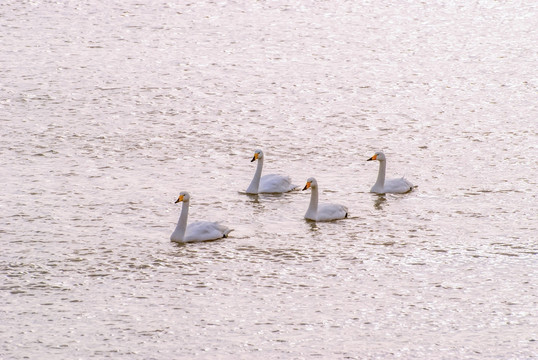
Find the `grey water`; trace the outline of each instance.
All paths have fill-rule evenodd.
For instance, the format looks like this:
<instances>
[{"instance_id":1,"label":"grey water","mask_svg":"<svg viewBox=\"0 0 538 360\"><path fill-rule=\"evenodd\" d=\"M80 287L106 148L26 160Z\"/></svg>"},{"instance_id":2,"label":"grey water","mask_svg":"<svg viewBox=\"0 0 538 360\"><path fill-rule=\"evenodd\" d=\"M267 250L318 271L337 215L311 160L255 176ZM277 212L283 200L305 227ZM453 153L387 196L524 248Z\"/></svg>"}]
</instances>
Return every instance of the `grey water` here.
<instances>
[{"instance_id":1,"label":"grey water","mask_svg":"<svg viewBox=\"0 0 538 360\"><path fill-rule=\"evenodd\" d=\"M273 1L19 1L7 0L0 3L0 160L2 193L0 204L0 358L5 359L338 359L529 359L538 357L538 155L538 4L534 1ZM250 196L244 193L256 169L250 160L258 147L265 152L264 173L288 174L301 189L311 175L319 182L321 201L340 203L349 207L349 219L317 224L304 220L310 191ZM169 242L181 209L174 202L181 190L191 193L190 220L214 220L235 229L227 239L186 245ZM386 152L388 177L404 176L418 187L408 194L376 195L369 192L377 177L378 162L366 162L378 149Z\"/></svg>"}]
</instances>

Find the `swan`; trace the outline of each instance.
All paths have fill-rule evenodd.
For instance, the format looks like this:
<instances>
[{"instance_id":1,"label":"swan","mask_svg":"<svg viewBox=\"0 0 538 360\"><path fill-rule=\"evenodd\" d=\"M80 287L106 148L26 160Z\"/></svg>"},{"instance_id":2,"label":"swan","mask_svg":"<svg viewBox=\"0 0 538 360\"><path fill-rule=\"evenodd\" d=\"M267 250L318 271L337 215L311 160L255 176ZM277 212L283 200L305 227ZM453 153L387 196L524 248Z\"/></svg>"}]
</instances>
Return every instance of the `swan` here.
<instances>
[{"instance_id":1,"label":"swan","mask_svg":"<svg viewBox=\"0 0 538 360\"><path fill-rule=\"evenodd\" d=\"M368 161L376 160L380 162L377 180L373 187L371 188L370 192L381 194L384 193L405 193L411 191L413 187L413 184L403 177L401 178L391 179L385 180L386 164L386 158L384 153L379 151L375 153L372 157L367 160Z\"/></svg>"},{"instance_id":2,"label":"swan","mask_svg":"<svg viewBox=\"0 0 538 360\"><path fill-rule=\"evenodd\" d=\"M170 238L171 241L183 243L192 242L197 242L210 240L214 240L227 237L232 230L216 222L202 221L193 222L187 226L188 213L189 207L190 196L188 192L181 192L175 203L183 202L180 216L176 228Z\"/></svg>"},{"instance_id":3,"label":"swan","mask_svg":"<svg viewBox=\"0 0 538 360\"><path fill-rule=\"evenodd\" d=\"M297 186L292 184L290 176L285 176L274 174L270 174L261 176L263 165L264 153L258 149L255 152L251 162L258 160L258 162L255 174L251 182L246 191L247 194L270 193L282 193L294 190Z\"/></svg>"},{"instance_id":4,"label":"swan","mask_svg":"<svg viewBox=\"0 0 538 360\"><path fill-rule=\"evenodd\" d=\"M304 217L309 220L318 221L328 221L340 219L347 218L348 214L348 210L345 206L337 204L320 204L318 207L318 184L315 178L311 177L307 181L303 191L311 187L311 197L309 206L307 211Z\"/></svg>"}]
</instances>

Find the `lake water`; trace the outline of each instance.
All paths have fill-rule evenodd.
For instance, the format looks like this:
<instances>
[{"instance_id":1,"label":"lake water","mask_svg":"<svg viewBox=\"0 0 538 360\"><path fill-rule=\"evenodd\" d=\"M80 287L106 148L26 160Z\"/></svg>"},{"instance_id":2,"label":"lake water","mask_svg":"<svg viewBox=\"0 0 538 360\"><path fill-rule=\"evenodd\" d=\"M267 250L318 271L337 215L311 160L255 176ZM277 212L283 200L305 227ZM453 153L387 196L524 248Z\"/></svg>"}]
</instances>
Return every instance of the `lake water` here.
<instances>
[{"instance_id":1,"label":"lake water","mask_svg":"<svg viewBox=\"0 0 538 360\"><path fill-rule=\"evenodd\" d=\"M538 357L538 76L538 3L534 1L444 1L396 3L388 1L219 1L215 2L111 1L6 1L0 3L0 158L3 190L0 205L1 286L0 359L33 359L314 359L529 359ZM348 205L350 218L340 221L316 224L303 220L311 192L250 196L244 193L256 169L250 160L258 147L265 151L264 173L288 173L301 188L312 175L318 180L321 200ZM175 202L180 191L191 192L190 220L217 220L235 229L226 240L184 245L169 242L181 209ZM388 177L405 176L419 187L405 195L376 195L369 192L377 176L378 162L366 162L378 149L386 152Z\"/></svg>"}]
</instances>

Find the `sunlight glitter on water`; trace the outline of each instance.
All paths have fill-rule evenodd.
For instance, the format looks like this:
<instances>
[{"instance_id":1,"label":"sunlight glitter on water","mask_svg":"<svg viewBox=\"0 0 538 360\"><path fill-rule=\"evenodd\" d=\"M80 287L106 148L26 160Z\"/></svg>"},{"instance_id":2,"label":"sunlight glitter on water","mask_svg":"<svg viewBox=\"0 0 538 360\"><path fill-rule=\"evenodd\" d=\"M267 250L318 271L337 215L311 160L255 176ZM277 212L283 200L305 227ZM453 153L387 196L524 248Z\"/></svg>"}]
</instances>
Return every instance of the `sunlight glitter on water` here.
<instances>
[{"instance_id":1,"label":"sunlight glitter on water","mask_svg":"<svg viewBox=\"0 0 538 360\"><path fill-rule=\"evenodd\" d=\"M4 275L0 357L11 358L270 358L536 358L536 270L537 234L536 91L536 4L530 1L513 4L494 1L424 4L281 2L176 4L155 2L148 4L126 2L120 4L43 2L2 4L0 119L4 124L0 145L5 200L0 204L1 268ZM311 176L320 184L320 201L345 204L350 218L321 224L304 221L311 193L297 190L283 195L245 195L254 172L253 151L259 147L265 152L264 173L288 174L301 189ZM234 229L228 239L186 245L169 242L181 209L174 202L181 190L191 192L189 220L216 220ZM406 177L419 187L406 195L368 193L377 176L378 163L365 161L380 149L387 155L387 177Z\"/></svg>"}]
</instances>

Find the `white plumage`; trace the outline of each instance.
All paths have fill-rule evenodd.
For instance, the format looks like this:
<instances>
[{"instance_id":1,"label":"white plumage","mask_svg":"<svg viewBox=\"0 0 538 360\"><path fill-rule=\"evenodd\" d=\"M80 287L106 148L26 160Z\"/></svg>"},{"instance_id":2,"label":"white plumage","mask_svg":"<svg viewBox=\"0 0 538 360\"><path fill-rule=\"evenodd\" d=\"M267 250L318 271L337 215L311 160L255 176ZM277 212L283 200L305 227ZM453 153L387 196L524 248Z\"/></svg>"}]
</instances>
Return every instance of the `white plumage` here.
<instances>
[{"instance_id":1,"label":"white plumage","mask_svg":"<svg viewBox=\"0 0 538 360\"><path fill-rule=\"evenodd\" d=\"M348 214L348 208L342 205L329 203L327 204L318 204L318 184L315 178L309 178L303 190L311 188L311 197L309 206L307 211L304 217L309 220L318 221L328 221L347 218Z\"/></svg>"},{"instance_id":2,"label":"white plumage","mask_svg":"<svg viewBox=\"0 0 538 360\"><path fill-rule=\"evenodd\" d=\"M386 166L386 158L383 152L376 152L372 157L367 160L368 161L376 160L380 163L379 167L378 176L376 182L372 188L371 188L370 192L382 194L385 193L405 193L411 191L413 188L413 184L409 181L403 177L401 178L391 179L385 180Z\"/></svg>"},{"instance_id":3,"label":"white plumage","mask_svg":"<svg viewBox=\"0 0 538 360\"><path fill-rule=\"evenodd\" d=\"M181 192L176 202L183 202L180 216L176 228L170 238L171 241L184 243L189 242L196 242L214 240L226 237L232 230L227 227L216 222L202 221L193 222L187 226L188 213L190 197L189 193L185 192Z\"/></svg>"},{"instance_id":4,"label":"white plumage","mask_svg":"<svg viewBox=\"0 0 538 360\"><path fill-rule=\"evenodd\" d=\"M263 165L264 156L262 150L256 150L251 161L252 162L257 160L258 162L255 174L251 182L246 191L247 194L270 193L282 193L294 190L297 186L292 184L290 176L271 174L261 176Z\"/></svg>"}]
</instances>

